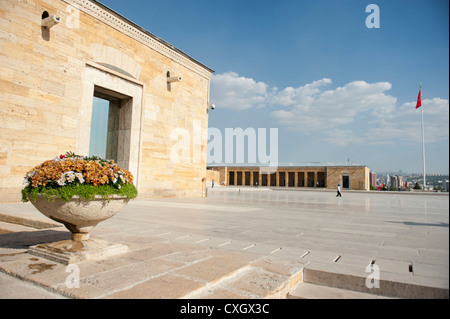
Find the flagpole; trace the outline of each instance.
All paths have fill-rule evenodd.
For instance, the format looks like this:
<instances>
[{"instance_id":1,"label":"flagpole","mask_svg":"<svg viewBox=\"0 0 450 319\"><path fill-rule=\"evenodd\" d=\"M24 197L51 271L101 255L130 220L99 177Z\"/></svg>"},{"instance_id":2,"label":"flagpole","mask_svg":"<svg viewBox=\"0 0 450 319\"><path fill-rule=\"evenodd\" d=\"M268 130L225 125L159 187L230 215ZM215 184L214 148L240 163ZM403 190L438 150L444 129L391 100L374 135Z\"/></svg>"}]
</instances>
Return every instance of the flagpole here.
<instances>
[{"instance_id":1,"label":"flagpole","mask_svg":"<svg viewBox=\"0 0 450 319\"><path fill-rule=\"evenodd\" d=\"M423 110L423 106L421 106L421 113L422 139L422 146L423 164L423 181L424 187L423 185L423 190L425 190L426 186L426 179L425 160L425 152L424 133L424 129ZM420 87L421 97L423 96L422 87L421 89L421 84L420 82Z\"/></svg>"}]
</instances>

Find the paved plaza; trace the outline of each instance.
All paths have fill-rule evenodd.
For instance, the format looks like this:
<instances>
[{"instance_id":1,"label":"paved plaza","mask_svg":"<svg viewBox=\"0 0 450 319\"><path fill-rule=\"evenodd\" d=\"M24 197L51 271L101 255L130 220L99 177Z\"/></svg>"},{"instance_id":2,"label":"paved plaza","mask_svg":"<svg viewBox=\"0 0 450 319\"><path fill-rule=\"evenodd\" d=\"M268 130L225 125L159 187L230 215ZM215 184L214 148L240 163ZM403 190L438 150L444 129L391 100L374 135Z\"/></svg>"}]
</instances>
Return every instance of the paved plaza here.
<instances>
[{"instance_id":1,"label":"paved plaza","mask_svg":"<svg viewBox=\"0 0 450 319\"><path fill-rule=\"evenodd\" d=\"M71 236L63 227L35 226L0 235L0 298L21 298L12 289L12 278L20 278L20 285L33 283L30 294L40 287L50 292L48 297L62 296L74 298L284 298L302 279L300 272L303 268L314 270L325 280L324 273L345 274L348 281L355 276L368 277L367 265L377 265L381 281L399 282L440 289L448 295L449 275L449 193L412 193L344 192L341 198L336 198L335 192L327 190L290 190L259 188L216 187L208 190L208 198L180 199L137 200L129 203L119 214L97 226L91 233L92 237L127 245L129 252L101 261L86 261L80 265L80 288L70 289L65 285L68 274L65 266L26 254L27 247L34 244L67 239ZM0 217L39 223L54 223L41 215L28 203L0 205Z\"/></svg>"}]
</instances>

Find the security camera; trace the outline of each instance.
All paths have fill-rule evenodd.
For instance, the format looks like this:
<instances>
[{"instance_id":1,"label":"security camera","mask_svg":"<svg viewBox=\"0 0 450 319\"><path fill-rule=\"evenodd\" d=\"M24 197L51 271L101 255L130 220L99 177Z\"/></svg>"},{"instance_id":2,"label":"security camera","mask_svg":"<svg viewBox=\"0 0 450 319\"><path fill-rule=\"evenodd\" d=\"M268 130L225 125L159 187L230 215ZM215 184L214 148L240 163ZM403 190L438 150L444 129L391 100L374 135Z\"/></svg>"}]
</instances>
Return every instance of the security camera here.
<instances>
[{"instance_id":1,"label":"security camera","mask_svg":"<svg viewBox=\"0 0 450 319\"><path fill-rule=\"evenodd\" d=\"M210 107L213 111L215 108L215 104L211 103L210 106Z\"/></svg>"},{"instance_id":2,"label":"security camera","mask_svg":"<svg viewBox=\"0 0 450 319\"><path fill-rule=\"evenodd\" d=\"M57 24L61 22L61 18L54 15L50 15L49 17L42 19L41 24L41 26L46 28L50 28Z\"/></svg>"},{"instance_id":3,"label":"security camera","mask_svg":"<svg viewBox=\"0 0 450 319\"><path fill-rule=\"evenodd\" d=\"M167 82L171 83L174 82L181 82L182 80L182 78L180 77L167 77Z\"/></svg>"}]
</instances>

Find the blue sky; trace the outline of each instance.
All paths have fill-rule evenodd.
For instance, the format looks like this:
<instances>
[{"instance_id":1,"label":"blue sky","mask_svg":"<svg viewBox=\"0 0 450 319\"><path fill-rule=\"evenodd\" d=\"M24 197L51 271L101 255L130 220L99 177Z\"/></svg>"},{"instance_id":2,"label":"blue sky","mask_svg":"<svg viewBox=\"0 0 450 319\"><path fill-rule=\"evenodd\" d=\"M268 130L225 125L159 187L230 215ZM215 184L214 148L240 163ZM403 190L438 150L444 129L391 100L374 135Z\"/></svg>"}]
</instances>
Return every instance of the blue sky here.
<instances>
[{"instance_id":1,"label":"blue sky","mask_svg":"<svg viewBox=\"0 0 450 319\"><path fill-rule=\"evenodd\" d=\"M327 162L336 163L354 162L367 165L373 171L385 171L422 172L421 112L415 108L420 82L422 83L427 173L449 173L449 0L375 0L371 1L351 0L340 1L332 0L303 1L299 0L173 0L169 1L103 0L101 2L157 36L170 43L215 71L211 84L211 99L217 108L210 113L209 126L223 130L227 128L278 128L279 163ZM380 28L366 28L366 19L371 13L365 11L368 4L375 4L379 6Z\"/></svg>"}]
</instances>

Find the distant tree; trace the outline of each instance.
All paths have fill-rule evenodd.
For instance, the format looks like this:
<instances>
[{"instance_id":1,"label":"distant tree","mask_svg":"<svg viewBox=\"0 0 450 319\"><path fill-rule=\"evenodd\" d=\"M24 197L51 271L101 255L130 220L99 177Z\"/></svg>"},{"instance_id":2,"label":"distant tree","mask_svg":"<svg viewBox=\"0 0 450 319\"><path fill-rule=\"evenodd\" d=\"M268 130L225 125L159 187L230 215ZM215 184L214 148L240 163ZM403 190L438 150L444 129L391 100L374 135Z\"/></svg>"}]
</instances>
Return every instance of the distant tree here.
<instances>
[{"instance_id":1,"label":"distant tree","mask_svg":"<svg viewBox=\"0 0 450 319\"><path fill-rule=\"evenodd\" d=\"M414 188L414 189L418 189L418 190L422 189L418 182L416 182Z\"/></svg>"}]
</instances>

